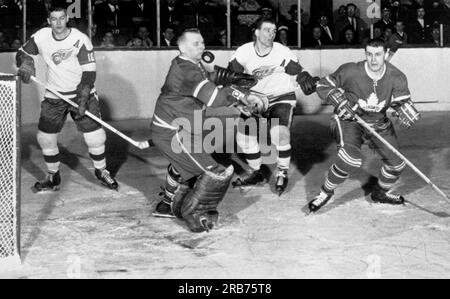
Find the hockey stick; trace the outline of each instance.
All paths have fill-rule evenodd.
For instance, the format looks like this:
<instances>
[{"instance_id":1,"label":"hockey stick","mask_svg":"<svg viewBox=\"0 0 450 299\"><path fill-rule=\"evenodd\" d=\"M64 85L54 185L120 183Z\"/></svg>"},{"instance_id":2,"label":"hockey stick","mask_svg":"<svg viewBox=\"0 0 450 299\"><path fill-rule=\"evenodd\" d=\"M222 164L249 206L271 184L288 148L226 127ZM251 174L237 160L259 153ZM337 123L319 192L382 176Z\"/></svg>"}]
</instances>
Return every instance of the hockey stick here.
<instances>
[{"instance_id":1,"label":"hockey stick","mask_svg":"<svg viewBox=\"0 0 450 299\"><path fill-rule=\"evenodd\" d=\"M90 112L85 110L85 115L89 116L89 117L103 126L109 130L140 149L147 149L150 145L149 141L137 141L129 137L113 127L105 122L101 119ZM43 87L62 99L73 107L77 108L80 106L57 91L47 86L35 77L31 75L31 80L32 80Z\"/></svg>"},{"instance_id":2,"label":"hockey stick","mask_svg":"<svg viewBox=\"0 0 450 299\"><path fill-rule=\"evenodd\" d=\"M417 174L428 184L432 186L438 193L448 201L450 202L450 200L442 190L437 187L434 183L432 183L430 179L426 176L413 164L402 154L396 149L387 141L381 136L371 127L358 115L355 115L355 118L359 124L363 126L366 129L373 135L376 137L387 147L395 154L400 158Z\"/></svg>"}]
</instances>

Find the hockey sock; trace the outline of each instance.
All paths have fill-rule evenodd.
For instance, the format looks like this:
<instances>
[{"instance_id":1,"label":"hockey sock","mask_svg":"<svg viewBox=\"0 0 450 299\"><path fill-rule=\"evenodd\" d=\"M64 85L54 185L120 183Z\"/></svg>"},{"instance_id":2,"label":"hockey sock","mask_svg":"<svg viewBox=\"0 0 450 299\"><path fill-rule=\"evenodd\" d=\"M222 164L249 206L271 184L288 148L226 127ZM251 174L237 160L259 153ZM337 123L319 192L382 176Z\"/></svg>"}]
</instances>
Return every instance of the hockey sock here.
<instances>
[{"instance_id":1,"label":"hockey sock","mask_svg":"<svg viewBox=\"0 0 450 299\"><path fill-rule=\"evenodd\" d=\"M46 164L49 173L54 173L58 172L60 163L60 154L58 148L54 149L51 149L43 150L44 160Z\"/></svg>"},{"instance_id":2,"label":"hockey sock","mask_svg":"<svg viewBox=\"0 0 450 299\"><path fill-rule=\"evenodd\" d=\"M289 144L282 146L277 146L278 154L277 164L279 169L289 169L291 157L291 145Z\"/></svg>"},{"instance_id":3,"label":"hockey sock","mask_svg":"<svg viewBox=\"0 0 450 299\"><path fill-rule=\"evenodd\" d=\"M381 188L388 190L392 188L399 178L403 170L406 166L406 165L405 161L399 165L395 166L391 166L386 164L383 165L380 171L378 184L379 182Z\"/></svg>"}]
</instances>

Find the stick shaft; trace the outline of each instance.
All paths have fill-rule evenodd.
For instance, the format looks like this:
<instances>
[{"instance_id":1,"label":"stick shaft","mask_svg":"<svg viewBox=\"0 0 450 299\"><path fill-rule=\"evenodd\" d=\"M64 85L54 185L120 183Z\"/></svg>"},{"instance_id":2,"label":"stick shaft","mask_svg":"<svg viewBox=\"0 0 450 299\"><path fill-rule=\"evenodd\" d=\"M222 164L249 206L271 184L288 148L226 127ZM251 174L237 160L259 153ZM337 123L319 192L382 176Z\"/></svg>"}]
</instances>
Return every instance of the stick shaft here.
<instances>
[{"instance_id":1,"label":"stick shaft","mask_svg":"<svg viewBox=\"0 0 450 299\"><path fill-rule=\"evenodd\" d=\"M437 187L434 183L432 183L430 179L424 174L411 162L402 154L387 141L363 120L361 118L359 115L355 115L355 118L359 124L363 126L366 129L373 135L376 137L387 147L395 154L400 158L417 174L428 184L432 186L437 192L447 200L449 200L449 199L442 190Z\"/></svg>"},{"instance_id":2,"label":"stick shaft","mask_svg":"<svg viewBox=\"0 0 450 299\"><path fill-rule=\"evenodd\" d=\"M95 115L88 111L86 111L85 114L95 121L102 125L104 127L111 131L130 143L131 144L137 147L141 148L140 143L129 137L110 125ZM42 82L33 76L30 78L35 82L48 90L72 106L78 109L79 105L74 102L67 97L63 95L57 91L47 86Z\"/></svg>"}]
</instances>

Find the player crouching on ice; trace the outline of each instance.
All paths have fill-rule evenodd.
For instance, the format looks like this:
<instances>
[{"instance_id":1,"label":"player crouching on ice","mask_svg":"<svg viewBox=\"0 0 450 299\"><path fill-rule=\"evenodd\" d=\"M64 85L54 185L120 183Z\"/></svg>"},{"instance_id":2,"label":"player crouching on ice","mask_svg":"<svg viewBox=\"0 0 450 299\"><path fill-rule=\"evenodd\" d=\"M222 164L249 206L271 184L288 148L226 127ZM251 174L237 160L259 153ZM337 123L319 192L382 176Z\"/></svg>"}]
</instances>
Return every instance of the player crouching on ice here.
<instances>
[{"instance_id":1,"label":"player crouching on ice","mask_svg":"<svg viewBox=\"0 0 450 299\"><path fill-rule=\"evenodd\" d=\"M379 39L373 39L368 42L365 48L366 60L356 63L348 63L341 66L332 74L320 80L317 86L317 92L320 97L335 107L335 115L331 122L331 129L338 145L338 160L330 167L320 192L308 205L310 211L315 212L332 199L335 189L348 178L351 172L362 166L361 145L367 141L370 147L381 156L383 163L378 176L378 182L371 194L373 202L389 204L404 204L404 197L393 192L392 189L399 178L406 164L375 136L369 134L355 119L356 114L396 149L398 149L397 137L392 123L386 114L388 108L393 108L402 125L410 128L420 117L412 102L406 76L398 69L386 61L388 53L384 41Z\"/></svg>"},{"instance_id":2,"label":"player crouching on ice","mask_svg":"<svg viewBox=\"0 0 450 299\"><path fill-rule=\"evenodd\" d=\"M88 37L75 28L68 28L67 23L69 19L65 7L54 6L50 8L47 21L50 26L39 30L18 50L16 57L17 65L19 69L18 74L24 83L29 83L31 76L35 76L35 68L32 56L41 55L48 67L47 78L48 86L75 101L79 106L78 110L47 90L41 105L41 109L38 127L37 139L43 153L48 172L46 180L38 182L34 185L34 191L58 190L61 182L61 177L59 172L60 160L60 155L57 143L58 135L62 128L69 112L72 117L79 131L83 132L83 136L95 168L95 175L103 184L112 189L118 189L118 184L106 168L105 149L106 133L100 125L84 114L87 110L100 118L100 110L98 98L94 86L96 75L96 63L92 44Z\"/></svg>"},{"instance_id":3,"label":"player crouching on ice","mask_svg":"<svg viewBox=\"0 0 450 299\"><path fill-rule=\"evenodd\" d=\"M268 103L267 98L251 93L246 89L235 86L219 86L224 84L221 80L233 77L233 73L223 70L216 71L213 79L211 72L207 72L201 62L205 49L203 38L199 31L195 29L190 29L183 32L178 40L180 55L173 59L159 97L156 103L151 129L153 143L170 162L162 201L158 203L153 215L161 217L176 217L185 220L190 230L194 232L200 232L210 230L217 221L218 216L217 207L225 195L234 172L232 166L226 169L215 162L210 154L207 154L203 148L203 131L199 132L194 131L195 115L202 110L204 122L208 119L204 113L207 108L225 107L239 103L243 103L249 111L254 111L258 113L267 109ZM185 144L186 139L193 140L189 149ZM191 150L197 148L200 144L201 152ZM182 118L183 124L179 122Z\"/></svg>"}]
</instances>

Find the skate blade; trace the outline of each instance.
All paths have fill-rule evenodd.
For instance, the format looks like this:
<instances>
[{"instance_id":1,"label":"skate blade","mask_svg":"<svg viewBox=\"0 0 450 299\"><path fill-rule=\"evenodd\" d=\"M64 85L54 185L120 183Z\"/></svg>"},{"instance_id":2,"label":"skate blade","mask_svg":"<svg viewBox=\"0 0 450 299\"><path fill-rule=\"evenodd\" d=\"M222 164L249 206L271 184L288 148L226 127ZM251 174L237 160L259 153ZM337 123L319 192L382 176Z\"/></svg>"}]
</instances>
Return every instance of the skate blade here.
<instances>
[{"instance_id":1,"label":"skate blade","mask_svg":"<svg viewBox=\"0 0 450 299\"><path fill-rule=\"evenodd\" d=\"M54 188L38 189L34 186L33 186L29 189L35 194L41 194L52 193L60 190L60 187L58 186L52 187Z\"/></svg>"},{"instance_id":2,"label":"skate blade","mask_svg":"<svg viewBox=\"0 0 450 299\"><path fill-rule=\"evenodd\" d=\"M119 190L119 186L115 187L113 187L103 182L99 182L102 183L100 184L107 188L111 190L114 190L118 192Z\"/></svg>"},{"instance_id":3,"label":"skate blade","mask_svg":"<svg viewBox=\"0 0 450 299\"><path fill-rule=\"evenodd\" d=\"M154 217L161 218L165 218L170 219L177 218L173 215L167 214L164 214L156 212L152 212L152 216Z\"/></svg>"}]
</instances>

